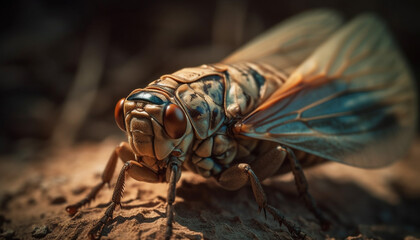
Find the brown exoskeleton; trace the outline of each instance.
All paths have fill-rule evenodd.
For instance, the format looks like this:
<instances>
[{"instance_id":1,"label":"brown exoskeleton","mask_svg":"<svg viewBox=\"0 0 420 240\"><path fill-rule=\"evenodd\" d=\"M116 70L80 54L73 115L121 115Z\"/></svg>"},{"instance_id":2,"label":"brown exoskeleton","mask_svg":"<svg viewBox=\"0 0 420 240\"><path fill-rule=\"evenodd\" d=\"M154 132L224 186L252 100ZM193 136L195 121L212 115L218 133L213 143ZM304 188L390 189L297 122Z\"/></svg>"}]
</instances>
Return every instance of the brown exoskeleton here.
<instances>
[{"instance_id":1,"label":"brown exoskeleton","mask_svg":"<svg viewBox=\"0 0 420 240\"><path fill-rule=\"evenodd\" d=\"M269 212L278 222L285 225L294 237L304 238L305 234L284 218L278 210L268 204L260 180L289 171L293 172L298 192L325 229L329 222L318 209L314 200L308 192L308 186L302 168L329 160L366 168L383 166L397 159L405 152L412 138L416 117L416 95L409 71L382 22L372 15L362 15L341 28L341 19L336 13L326 10L318 10L298 16L276 27L219 63L184 69L168 75L164 75L144 88L135 90L116 104L115 113L116 123L127 135L129 143L123 142L114 150L102 176L102 180L85 199L65 209L73 215L81 206L91 201L102 187L112 179L118 157L124 162L115 187L111 202L105 214L89 233L91 237L99 236L102 228L112 216L115 207L120 204L126 174L139 181L152 182L168 182L166 239L172 235L173 208L177 183L182 171L192 171L205 177L216 179L222 188L236 190L250 183L259 208Z\"/></svg>"}]
</instances>

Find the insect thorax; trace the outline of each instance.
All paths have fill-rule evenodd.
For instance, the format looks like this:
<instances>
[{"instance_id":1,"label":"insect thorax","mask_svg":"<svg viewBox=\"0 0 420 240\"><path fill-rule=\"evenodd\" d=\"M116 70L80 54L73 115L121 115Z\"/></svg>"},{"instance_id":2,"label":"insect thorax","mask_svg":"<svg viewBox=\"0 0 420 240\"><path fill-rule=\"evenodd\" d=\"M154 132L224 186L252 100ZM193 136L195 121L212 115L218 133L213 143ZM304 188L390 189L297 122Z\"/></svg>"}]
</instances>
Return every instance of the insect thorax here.
<instances>
[{"instance_id":1,"label":"insect thorax","mask_svg":"<svg viewBox=\"0 0 420 240\"><path fill-rule=\"evenodd\" d=\"M229 131L229 127L237 120L245 116L267 99L284 81L285 76L266 65L251 63L239 63L232 65L218 64L208 65L192 68L186 68L172 74L163 76L159 79L149 84L148 88L158 88L174 96L185 111L194 129L194 137L187 155L184 166L189 169L206 177L215 176L228 167L235 159L246 157L256 146L258 140L238 140Z\"/></svg>"}]
</instances>

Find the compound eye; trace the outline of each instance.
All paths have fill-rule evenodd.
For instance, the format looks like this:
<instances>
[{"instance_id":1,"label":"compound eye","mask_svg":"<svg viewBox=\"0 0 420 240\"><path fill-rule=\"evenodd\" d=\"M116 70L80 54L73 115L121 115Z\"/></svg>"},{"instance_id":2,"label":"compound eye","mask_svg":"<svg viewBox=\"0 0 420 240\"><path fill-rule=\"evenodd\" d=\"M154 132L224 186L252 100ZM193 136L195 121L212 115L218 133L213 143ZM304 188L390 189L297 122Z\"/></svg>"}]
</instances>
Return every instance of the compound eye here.
<instances>
[{"instance_id":1,"label":"compound eye","mask_svg":"<svg viewBox=\"0 0 420 240\"><path fill-rule=\"evenodd\" d=\"M169 104L166 108L165 112L164 121L164 126L166 133L173 139L175 139L179 138L183 136L186 130L187 125L187 121L186 117L184 113L177 105L173 104Z\"/></svg>"},{"instance_id":2,"label":"compound eye","mask_svg":"<svg viewBox=\"0 0 420 240\"><path fill-rule=\"evenodd\" d=\"M117 103L115 107L114 114L115 120L118 126L122 131L126 131L125 127L124 114L124 106L125 98L121 98Z\"/></svg>"}]
</instances>

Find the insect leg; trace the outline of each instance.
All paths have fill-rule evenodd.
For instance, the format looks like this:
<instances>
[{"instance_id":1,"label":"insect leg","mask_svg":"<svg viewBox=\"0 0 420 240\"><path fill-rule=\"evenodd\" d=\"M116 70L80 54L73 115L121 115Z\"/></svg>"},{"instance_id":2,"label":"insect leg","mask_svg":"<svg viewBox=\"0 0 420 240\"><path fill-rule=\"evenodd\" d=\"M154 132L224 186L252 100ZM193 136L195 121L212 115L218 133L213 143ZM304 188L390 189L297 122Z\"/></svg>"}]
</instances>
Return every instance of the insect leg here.
<instances>
[{"instance_id":1,"label":"insect leg","mask_svg":"<svg viewBox=\"0 0 420 240\"><path fill-rule=\"evenodd\" d=\"M167 198L167 206L166 210L167 222L166 226L165 239L168 240L171 238L172 234L173 211L173 204L175 200L176 192L176 183L179 178L177 175L179 175L178 171L179 167L177 164L173 163L170 166L170 174L168 187Z\"/></svg>"},{"instance_id":2,"label":"insect leg","mask_svg":"<svg viewBox=\"0 0 420 240\"><path fill-rule=\"evenodd\" d=\"M125 142L121 142L119 146L115 148L110 157L102 174L102 181L94 187L91 191L85 198L74 204L70 205L66 207L66 211L71 215L77 214L78 209L85 205L89 203L95 198L97 194L102 188L105 184L109 184L115 171L116 164L119 156L124 162L135 159L134 155L131 150L130 146Z\"/></svg>"},{"instance_id":3,"label":"insect leg","mask_svg":"<svg viewBox=\"0 0 420 240\"><path fill-rule=\"evenodd\" d=\"M251 162L250 164L252 168L252 169L257 176L260 181L272 176L277 172L282 165L287 156L287 152L283 147L279 146L276 146L271 149L258 156L257 157L256 161Z\"/></svg>"},{"instance_id":4,"label":"insect leg","mask_svg":"<svg viewBox=\"0 0 420 240\"><path fill-rule=\"evenodd\" d=\"M259 180L262 180L273 175L281 166L286 158L287 152L283 147L279 146L275 146L260 156L257 157L257 160L250 163L252 169L255 174ZM235 168L229 168L227 173L223 173L221 177L218 180L220 184L224 189L231 190L236 190L244 186L248 181L248 177L240 173L238 176L235 169L233 173L230 172ZM233 177L236 180L231 181ZM232 173L235 176L231 176Z\"/></svg>"},{"instance_id":5,"label":"insect leg","mask_svg":"<svg viewBox=\"0 0 420 240\"><path fill-rule=\"evenodd\" d=\"M286 147L288 154L291 168L299 195L303 198L307 207L316 217L320 222L322 230L326 230L329 228L330 224L318 207L315 201L308 191L308 184L302 168L294 153L291 149L287 148Z\"/></svg>"},{"instance_id":6,"label":"insect leg","mask_svg":"<svg viewBox=\"0 0 420 240\"><path fill-rule=\"evenodd\" d=\"M124 189L125 177L125 173L137 180L141 181L156 182L159 180L159 176L151 170L143 166L139 163L133 160L130 160L125 163L122 168L118 177L114 191L112 196L112 200L106 211L104 215L95 225L89 232L89 236L92 240L100 236L100 233L108 220L112 219L113 212L116 206L121 204L121 200L123 193ZM140 177L143 175L145 177Z\"/></svg>"},{"instance_id":7,"label":"insect leg","mask_svg":"<svg viewBox=\"0 0 420 240\"><path fill-rule=\"evenodd\" d=\"M285 217L276 209L272 206L267 203L266 196L260 183L256 175L249 164L243 163L231 167L223 172L218 182L223 186L224 183L233 182L239 182L244 184L248 181L250 181L254 195L256 201L259 206L259 210L264 209L264 214L267 211L278 221L280 225L283 224L287 227L288 231L291 233L292 237L302 239L309 238L305 233L301 231L299 227L285 219Z\"/></svg>"}]
</instances>

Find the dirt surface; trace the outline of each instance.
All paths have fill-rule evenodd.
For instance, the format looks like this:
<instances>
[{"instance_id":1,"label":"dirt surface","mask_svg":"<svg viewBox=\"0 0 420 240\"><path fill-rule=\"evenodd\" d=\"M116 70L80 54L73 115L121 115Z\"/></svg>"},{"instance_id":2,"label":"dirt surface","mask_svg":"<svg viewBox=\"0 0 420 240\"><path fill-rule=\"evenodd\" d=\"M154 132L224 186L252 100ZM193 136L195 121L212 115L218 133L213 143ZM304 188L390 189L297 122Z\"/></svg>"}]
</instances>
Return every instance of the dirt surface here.
<instances>
[{"instance_id":1,"label":"dirt surface","mask_svg":"<svg viewBox=\"0 0 420 240\"><path fill-rule=\"evenodd\" d=\"M64 210L66 206L84 198L91 188L99 182L101 173L112 150L121 139L107 137L122 134L115 124L113 114L115 103L134 89L144 86L164 74L188 67L219 61L250 40L276 24L294 15L317 8L330 8L340 12L346 20L369 11L382 17L395 37L415 76L420 76L420 22L418 18L419 9L414 1L377 1L355 0L346 2L333 0L313 1L302 0L286 1L224 1L32 1L3 1L0 17L0 105L0 239L85 239L88 231L102 215L112 195L112 186L103 190L93 202L71 218ZM306 171L311 192L332 224L330 231L322 232L316 220L298 197L291 175L265 181L264 186L269 202L315 239L412 239L420 237L420 180L420 140L405 159L390 167L378 170L363 170L332 163ZM177 191L174 239L290 239L289 233L269 216L266 220L258 210L250 187L234 192L224 191L203 178L184 172ZM166 184L145 184L130 179L127 183L123 203L124 209L117 209L111 222L105 227L102 239L153 239L161 237L164 230ZM48 152L39 150L52 147L52 143L63 147Z\"/></svg>"},{"instance_id":2,"label":"dirt surface","mask_svg":"<svg viewBox=\"0 0 420 240\"><path fill-rule=\"evenodd\" d=\"M306 171L311 193L332 223L330 230L323 233L314 217L305 207L298 197L290 174L265 181L264 186L269 202L277 208L291 221L297 224L308 234L315 239L420 239L420 182L418 178L420 170L420 141L416 142L407 158L389 167L377 170L358 169L334 163L329 163ZM117 139L110 138L100 143L85 143L70 149L62 149L46 154L38 154L39 161L19 161L11 157L3 157L0 162L0 208L0 239L86 239L87 232L103 214L112 194L112 189L105 188L91 205L83 208L75 215L71 217L67 215L64 209L66 205L82 199L88 192L90 188L100 181L100 174L112 150L118 143ZM199 176L185 172L178 184L175 210L174 239L291 239L286 229L280 226L268 215L266 220L263 213L259 213L250 186L234 192L226 191ZM103 230L102 239L149 239L162 238L165 228L165 212L166 184L147 184L128 179L123 200L123 209L117 208L113 218Z\"/></svg>"}]
</instances>

